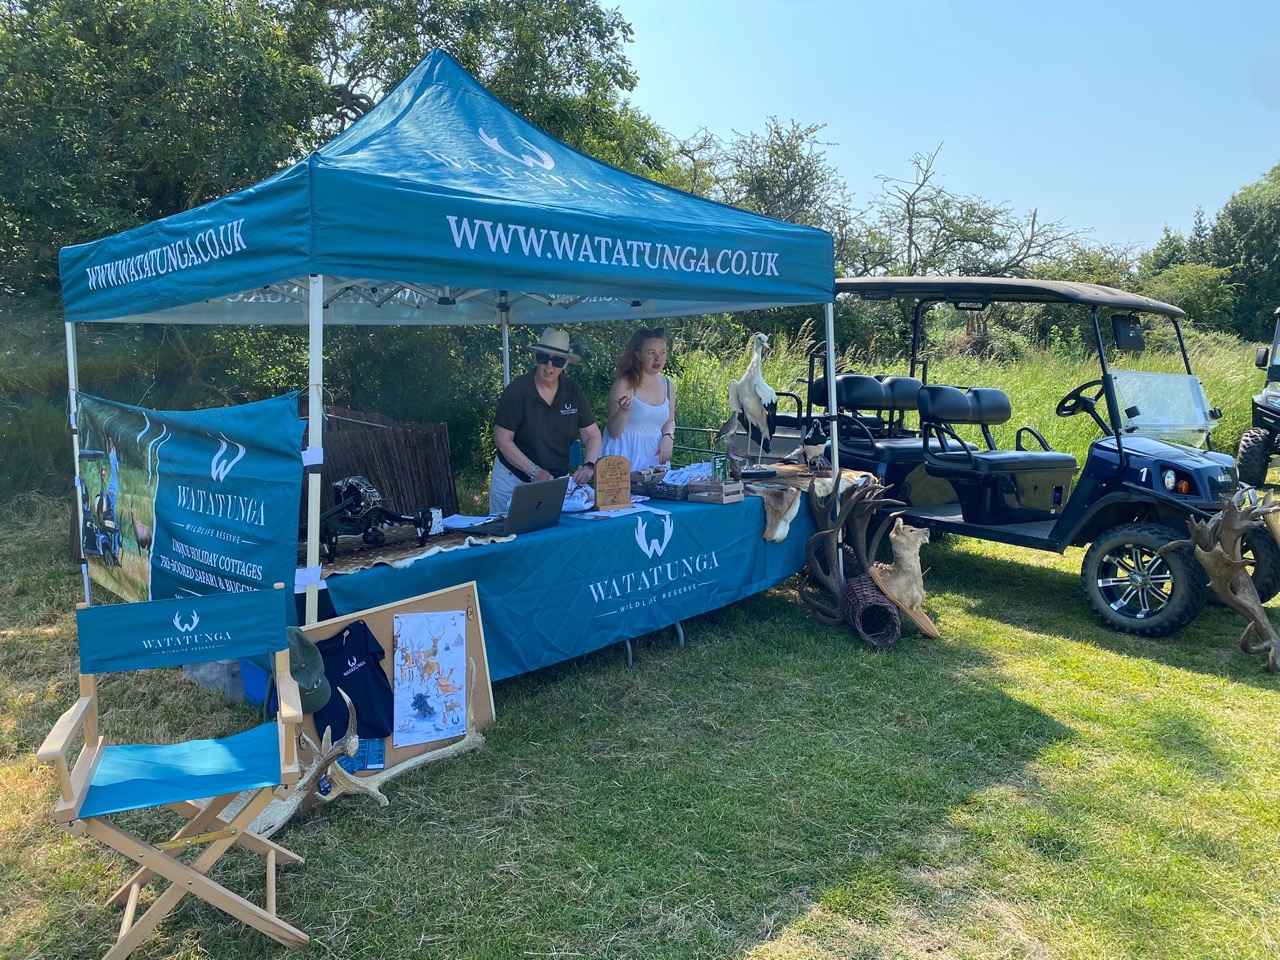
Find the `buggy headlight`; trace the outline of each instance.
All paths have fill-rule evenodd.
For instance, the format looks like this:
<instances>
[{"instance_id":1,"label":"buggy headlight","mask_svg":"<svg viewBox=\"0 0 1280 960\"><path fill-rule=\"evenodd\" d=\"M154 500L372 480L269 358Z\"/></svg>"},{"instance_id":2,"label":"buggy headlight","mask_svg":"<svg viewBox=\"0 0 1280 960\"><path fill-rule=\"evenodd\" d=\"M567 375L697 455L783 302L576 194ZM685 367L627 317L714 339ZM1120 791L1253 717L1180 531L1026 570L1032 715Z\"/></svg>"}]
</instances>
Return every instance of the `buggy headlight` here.
<instances>
[{"instance_id":1,"label":"buggy headlight","mask_svg":"<svg viewBox=\"0 0 1280 960\"><path fill-rule=\"evenodd\" d=\"M1161 479L1166 490L1173 493L1184 496L1192 494L1196 491L1196 486L1193 482L1192 477L1187 473L1170 468L1165 468L1161 474Z\"/></svg>"},{"instance_id":2,"label":"buggy headlight","mask_svg":"<svg viewBox=\"0 0 1280 960\"><path fill-rule=\"evenodd\" d=\"M1280 395L1269 394L1265 396L1265 401L1269 406L1280 407Z\"/></svg>"}]
</instances>

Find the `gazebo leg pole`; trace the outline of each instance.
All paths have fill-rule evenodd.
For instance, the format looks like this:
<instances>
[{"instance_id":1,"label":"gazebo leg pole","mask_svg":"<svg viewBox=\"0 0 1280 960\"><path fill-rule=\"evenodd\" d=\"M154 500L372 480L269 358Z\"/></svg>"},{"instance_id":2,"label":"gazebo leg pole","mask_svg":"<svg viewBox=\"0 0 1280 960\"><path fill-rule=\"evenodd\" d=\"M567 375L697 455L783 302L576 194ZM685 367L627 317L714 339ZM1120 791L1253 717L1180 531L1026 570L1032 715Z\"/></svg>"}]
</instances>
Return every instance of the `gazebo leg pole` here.
<instances>
[{"instance_id":1,"label":"gazebo leg pole","mask_svg":"<svg viewBox=\"0 0 1280 960\"><path fill-rule=\"evenodd\" d=\"M510 334L509 311L506 304L504 295L498 308L502 342L503 380L504 387L509 384L511 379L510 358Z\"/></svg>"},{"instance_id":2,"label":"gazebo leg pole","mask_svg":"<svg viewBox=\"0 0 1280 960\"><path fill-rule=\"evenodd\" d=\"M311 274L309 280L308 314L309 342L308 449L323 449L323 324L324 294L323 275ZM316 464L308 473L308 493L306 567L309 573L319 567L321 480L320 464ZM308 574L305 600L305 624L318 621L318 583Z\"/></svg>"},{"instance_id":3,"label":"gazebo leg pole","mask_svg":"<svg viewBox=\"0 0 1280 960\"><path fill-rule=\"evenodd\" d=\"M826 345L824 370L827 389L827 410L833 414L830 424L831 468L835 495L832 499L832 510L838 512L840 503L839 493L840 473L838 417L836 402L835 361L834 303L827 303L825 307L825 333ZM842 531L837 531L837 542L835 566L840 582L844 581L842 541Z\"/></svg>"},{"instance_id":4,"label":"gazebo leg pole","mask_svg":"<svg viewBox=\"0 0 1280 960\"><path fill-rule=\"evenodd\" d=\"M73 451L73 489L75 498L76 540L82 576L85 603L91 603L91 585L87 557L84 551L84 497L79 467L80 442L78 429L78 363L75 336L75 325L70 322L64 322L68 371L69 413Z\"/></svg>"}]
</instances>

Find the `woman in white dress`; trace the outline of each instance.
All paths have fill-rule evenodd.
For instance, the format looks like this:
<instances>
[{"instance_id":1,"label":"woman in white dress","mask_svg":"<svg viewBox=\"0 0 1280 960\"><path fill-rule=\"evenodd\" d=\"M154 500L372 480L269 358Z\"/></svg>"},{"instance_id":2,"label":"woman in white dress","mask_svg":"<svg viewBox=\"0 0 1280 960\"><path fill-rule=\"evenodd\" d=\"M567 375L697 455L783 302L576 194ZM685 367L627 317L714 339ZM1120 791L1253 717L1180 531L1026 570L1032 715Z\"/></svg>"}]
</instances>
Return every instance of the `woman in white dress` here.
<instances>
[{"instance_id":1,"label":"woman in white dress","mask_svg":"<svg viewBox=\"0 0 1280 960\"><path fill-rule=\"evenodd\" d=\"M601 453L626 456L633 471L668 466L674 445L676 400L674 384L663 373L667 360L667 342L662 328L642 328L632 335L618 361L614 381L609 395L607 423Z\"/></svg>"}]
</instances>

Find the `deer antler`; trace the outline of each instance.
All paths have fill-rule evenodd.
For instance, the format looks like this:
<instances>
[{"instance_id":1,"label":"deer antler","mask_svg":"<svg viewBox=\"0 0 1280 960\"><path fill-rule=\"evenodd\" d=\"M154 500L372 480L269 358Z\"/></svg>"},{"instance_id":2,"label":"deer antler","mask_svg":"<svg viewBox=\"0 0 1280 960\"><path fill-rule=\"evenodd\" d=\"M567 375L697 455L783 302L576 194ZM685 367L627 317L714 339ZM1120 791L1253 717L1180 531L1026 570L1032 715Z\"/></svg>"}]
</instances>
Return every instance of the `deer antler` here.
<instances>
[{"instance_id":1,"label":"deer antler","mask_svg":"<svg viewBox=\"0 0 1280 960\"><path fill-rule=\"evenodd\" d=\"M336 689L348 706L348 722L346 734L335 743L331 743L331 728L325 728L320 748L303 732L299 737L314 760L306 769L305 773L284 799L274 799L254 821L251 830L264 837L270 837L285 825L288 821L313 795L319 781L331 767L341 769L335 762L342 755L354 755L358 747L357 720L354 704L341 688Z\"/></svg>"},{"instance_id":2,"label":"deer antler","mask_svg":"<svg viewBox=\"0 0 1280 960\"><path fill-rule=\"evenodd\" d=\"M483 735L474 730L474 693L476 682L476 670L474 658L469 658L470 672L467 701L467 732L462 740L437 750L414 757L364 777L355 776L336 764L330 769L329 776L332 786L328 794L319 796L325 803L330 802L345 794L363 794L373 797L380 806L386 807L390 802L379 788L391 779L418 767L477 749L485 743Z\"/></svg>"},{"instance_id":3,"label":"deer antler","mask_svg":"<svg viewBox=\"0 0 1280 960\"><path fill-rule=\"evenodd\" d=\"M1243 559L1241 543L1250 532L1263 526L1265 517L1280 510L1269 490L1261 500L1241 508L1234 497L1222 496L1223 510L1206 521L1188 518L1189 539L1170 543L1158 550L1160 554L1186 546L1192 546L1197 559L1209 575L1211 588L1222 603L1239 613L1248 621L1240 640L1240 648L1249 654L1268 653L1266 671L1275 673L1280 669L1280 636L1272 625ZM1260 639L1256 644L1249 641L1254 634Z\"/></svg>"},{"instance_id":4,"label":"deer antler","mask_svg":"<svg viewBox=\"0 0 1280 960\"><path fill-rule=\"evenodd\" d=\"M872 516L880 506L901 505L899 501L883 500L888 489L872 478L856 486L832 485L831 492L825 495L818 494L816 481L811 479L807 493L807 498L819 530L806 541L807 566L800 582L800 596L814 618L829 626L838 626L845 623L841 605L846 586L837 561L837 542L841 531L848 527L846 539L850 541L856 557L864 570L868 568L866 532ZM872 556L883 530L872 545ZM833 502L838 504L838 509L833 509Z\"/></svg>"}]
</instances>

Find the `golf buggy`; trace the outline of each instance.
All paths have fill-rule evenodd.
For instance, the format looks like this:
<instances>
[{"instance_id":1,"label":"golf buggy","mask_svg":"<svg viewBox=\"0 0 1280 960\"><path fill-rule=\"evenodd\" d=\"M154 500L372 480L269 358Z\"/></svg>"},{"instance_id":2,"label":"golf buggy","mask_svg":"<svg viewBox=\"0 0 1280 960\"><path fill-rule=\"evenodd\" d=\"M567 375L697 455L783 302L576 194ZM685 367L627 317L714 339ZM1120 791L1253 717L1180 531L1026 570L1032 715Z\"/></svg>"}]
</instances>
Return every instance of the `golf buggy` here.
<instances>
[{"instance_id":1,"label":"golf buggy","mask_svg":"<svg viewBox=\"0 0 1280 960\"><path fill-rule=\"evenodd\" d=\"M1087 547L1080 572L1084 594L1101 620L1112 629L1145 636L1167 636L1193 621L1208 598L1207 577L1188 547L1159 554L1167 544L1187 537L1187 518L1207 518L1221 509L1221 498L1242 492L1232 457L1204 448L1220 412L1210 408L1198 378L1193 375L1180 326L1183 310L1165 303L1098 285L996 278L928 277L868 277L836 280L836 294L870 301L914 303L910 376L836 375L836 411L823 415L838 420L839 465L874 473L895 499L906 502L903 521L935 531L1060 553L1070 546ZM1101 375L1068 391L1057 404L1057 416L1089 416L1103 435L1091 444L1082 469L1071 454L1054 451L1034 427L1019 427L1011 449L998 449L990 429L1013 419L1009 398L1002 389L929 384L927 363L920 361L924 316L936 304L949 304L961 311L980 311L997 302L1077 305L1089 311ZM1143 318L1172 322L1185 372L1173 374L1120 369L1108 362L1109 345L1122 354L1144 348ZM1263 602L1280 591L1280 545L1262 528L1245 540L1246 561ZM826 383L810 383L810 401L825 405Z\"/></svg>"},{"instance_id":2,"label":"golf buggy","mask_svg":"<svg viewBox=\"0 0 1280 960\"><path fill-rule=\"evenodd\" d=\"M107 567L120 567L121 536L116 514L116 506L104 479L100 485L97 494L91 496L87 484L82 481L78 486L80 491L82 524L80 532L81 549L84 557L95 556L100 557ZM89 475L94 472L92 465L98 464L100 474L106 463L106 450L80 450L80 459L82 463L81 476Z\"/></svg>"},{"instance_id":3,"label":"golf buggy","mask_svg":"<svg viewBox=\"0 0 1280 960\"><path fill-rule=\"evenodd\" d=\"M1280 357L1276 356L1280 349L1280 308L1276 309L1277 324L1271 347L1258 347L1254 365L1266 371L1266 380L1262 392L1252 398L1252 426L1242 434L1237 453L1238 470L1242 481L1254 486L1263 486L1271 460L1280 452Z\"/></svg>"}]
</instances>

